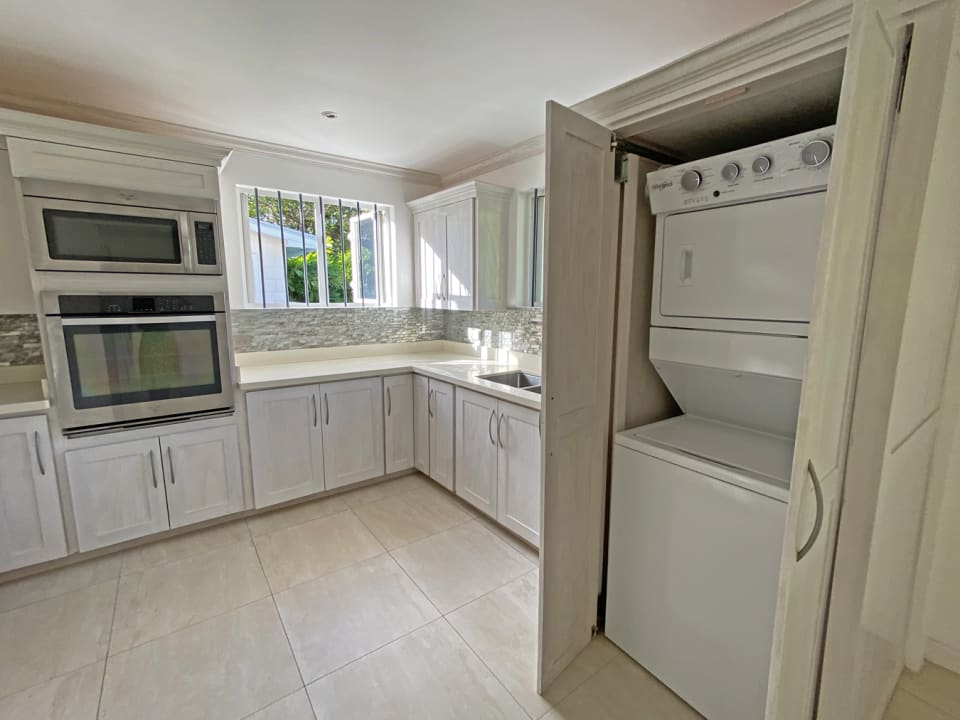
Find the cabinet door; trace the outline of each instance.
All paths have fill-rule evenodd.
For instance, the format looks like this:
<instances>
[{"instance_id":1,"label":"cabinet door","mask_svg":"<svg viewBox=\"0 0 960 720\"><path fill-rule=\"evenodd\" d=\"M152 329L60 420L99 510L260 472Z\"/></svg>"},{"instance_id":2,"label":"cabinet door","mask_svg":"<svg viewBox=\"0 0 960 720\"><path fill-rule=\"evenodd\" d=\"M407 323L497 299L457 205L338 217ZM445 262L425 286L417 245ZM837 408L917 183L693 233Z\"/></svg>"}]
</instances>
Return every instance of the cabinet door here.
<instances>
[{"instance_id":1,"label":"cabinet door","mask_svg":"<svg viewBox=\"0 0 960 720\"><path fill-rule=\"evenodd\" d=\"M384 434L382 384L380 377L349 381L324 384L320 386L323 420L325 484L328 490L384 475Z\"/></svg>"},{"instance_id":2,"label":"cabinet door","mask_svg":"<svg viewBox=\"0 0 960 720\"><path fill-rule=\"evenodd\" d=\"M509 234L510 200L504 197L481 194L476 201L476 237L475 241L476 273L476 283L474 307L479 310L495 309L504 307L507 299L508 272L507 245ZM528 296L525 304L529 304Z\"/></svg>"},{"instance_id":3,"label":"cabinet door","mask_svg":"<svg viewBox=\"0 0 960 720\"><path fill-rule=\"evenodd\" d=\"M413 374L385 377L383 381L385 410L384 420L385 456L385 473L392 473L414 468L414 387Z\"/></svg>"},{"instance_id":4,"label":"cabinet door","mask_svg":"<svg viewBox=\"0 0 960 720\"><path fill-rule=\"evenodd\" d=\"M501 401L497 434L499 447L498 466L497 520L505 526L532 544L539 547L540 507L540 472L541 454L540 417L539 412Z\"/></svg>"},{"instance_id":5,"label":"cabinet door","mask_svg":"<svg viewBox=\"0 0 960 720\"><path fill-rule=\"evenodd\" d=\"M414 215L414 225L418 266L417 275L419 306L426 308L443 308L445 304L441 289L446 270L446 221L443 215L435 211L428 211Z\"/></svg>"},{"instance_id":6,"label":"cabinet door","mask_svg":"<svg viewBox=\"0 0 960 720\"><path fill-rule=\"evenodd\" d=\"M65 556L66 550L61 508L47 424L44 416L0 420L0 572Z\"/></svg>"},{"instance_id":7,"label":"cabinet door","mask_svg":"<svg viewBox=\"0 0 960 720\"><path fill-rule=\"evenodd\" d=\"M428 408L430 398L429 379L415 374L413 381L413 414L414 436L414 464L416 468L425 474L430 475L430 453L429 434L430 416L431 412Z\"/></svg>"},{"instance_id":8,"label":"cabinet door","mask_svg":"<svg viewBox=\"0 0 960 720\"><path fill-rule=\"evenodd\" d=\"M449 490L454 490L454 388L450 384L430 379L429 386L430 429L429 434L429 455L430 477Z\"/></svg>"},{"instance_id":9,"label":"cabinet door","mask_svg":"<svg viewBox=\"0 0 960 720\"><path fill-rule=\"evenodd\" d=\"M441 291L445 302L443 306L449 309L472 310L475 304L474 291L474 199L467 199L440 209L446 219L446 264Z\"/></svg>"},{"instance_id":10,"label":"cabinet door","mask_svg":"<svg viewBox=\"0 0 960 720\"><path fill-rule=\"evenodd\" d=\"M320 425L320 404L318 386L313 385L251 392L246 395L255 507L260 508L304 496L324 490L323 446Z\"/></svg>"},{"instance_id":11,"label":"cabinet door","mask_svg":"<svg viewBox=\"0 0 960 720\"><path fill-rule=\"evenodd\" d=\"M68 451L64 454L76 521L79 549L85 551L125 541L169 529L168 517L159 442L156 437Z\"/></svg>"},{"instance_id":12,"label":"cabinet door","mask_svg":"<svg viewBox=\"0 0 960 720\"><path fill-rule=\"evenodd\" d=\"M235 425L168 435L160 437L169 516L171 527L179 527L243 510L243 497L238 438Z\"/></svg>"},{"instance_id":13,"label":"cabinet door","mask_svg":"<svg viewBox=\"0 0 960 720\"><path fill-rule=\"evenodd\" d=\"M496 438L498 419L498 404L496 400L485 395L458 388L456 392L456 494L493 518L497 516L497 478L498 446Z\"/></svg>"}]
</instances>

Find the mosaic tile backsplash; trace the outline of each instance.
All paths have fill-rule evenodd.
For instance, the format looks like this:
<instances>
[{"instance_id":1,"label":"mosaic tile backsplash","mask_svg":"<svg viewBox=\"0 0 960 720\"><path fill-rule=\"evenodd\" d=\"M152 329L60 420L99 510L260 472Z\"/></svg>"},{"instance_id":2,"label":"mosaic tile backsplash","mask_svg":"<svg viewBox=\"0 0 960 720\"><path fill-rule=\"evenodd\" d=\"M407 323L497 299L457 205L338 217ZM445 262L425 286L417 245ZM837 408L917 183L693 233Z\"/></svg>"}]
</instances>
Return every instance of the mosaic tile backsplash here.
<instances>
[{"instance_id":1,"label":"mosaic tile backsplash","mask_svg":"<svg viewBox=\"0 0 960 720\"><path fill-rule=\"evenodd\" d=\"M517 309L490 311L450 311L415 308L332 308L328 309L256 309L231 311L235 352L250 352L389 343L413 342L444 339L512 350L525 353L539 354L541 345L541 311L537 309Z\"/></svg>"},{"instance_id":2,"label":"mosaic tile backsplash","mask_svg":"<svg viewBox=\"0 0 960 720\"><path fill-rule=\"evenodd\" d=\"M0 314L0 366L14 366L37 365L43 364L43 360L40 333L37 317L31 314Z\"/></svg>"}]
</instances>

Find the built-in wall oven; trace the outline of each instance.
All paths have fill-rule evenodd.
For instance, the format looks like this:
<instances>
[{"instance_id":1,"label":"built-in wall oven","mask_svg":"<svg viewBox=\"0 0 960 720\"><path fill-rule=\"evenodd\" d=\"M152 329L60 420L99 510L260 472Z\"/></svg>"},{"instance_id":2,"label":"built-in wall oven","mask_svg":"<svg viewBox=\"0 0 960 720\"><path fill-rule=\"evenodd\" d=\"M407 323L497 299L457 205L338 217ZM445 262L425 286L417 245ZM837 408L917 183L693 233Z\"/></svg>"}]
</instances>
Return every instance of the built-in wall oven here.
<instances>
[{"instance_id":1,"label":"built-in wall oven","mask_svg":"<svg viewBox=\"0 0 960 720\"><path fill-rule=\"evenodd\" d=\"M230 411L234 407L223 293L162 295L99 293L63 293L41 292L59 418L64 431L70 433L115 426L126 426Z\"/></svg>"},{"instance_id":2,"label":"built-in wall oven","mask_svg":"<svg viewBox=\"0 0 960 720\"><path fill-rule=\"evenodd\" d=\"M47 181L22 180L21 189L34 269L41 271L61 271L194 274L221 275L222 270L217 203L211 199L154 194Z\"/></svg>"}]
</instances>

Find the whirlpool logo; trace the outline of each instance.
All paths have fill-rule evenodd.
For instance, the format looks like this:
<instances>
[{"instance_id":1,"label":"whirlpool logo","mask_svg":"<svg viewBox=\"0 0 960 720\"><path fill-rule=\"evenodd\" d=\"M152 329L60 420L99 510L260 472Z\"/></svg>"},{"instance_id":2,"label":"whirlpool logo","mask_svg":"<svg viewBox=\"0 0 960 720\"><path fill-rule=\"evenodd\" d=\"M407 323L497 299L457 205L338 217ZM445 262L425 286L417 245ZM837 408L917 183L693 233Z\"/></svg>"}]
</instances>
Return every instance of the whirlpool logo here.
<instances>
[{"instance_id":1,"label":"whirlpool logo","mask_svg":"<svg viewBox=\"0 0 960 720\"><path fill-rule=\"evenodd\" d=\"M662 181L663 182L653 183L651 186L652 190L661 191L673 186L674 184L672 180Z\"/></svg>"}]
</instances>

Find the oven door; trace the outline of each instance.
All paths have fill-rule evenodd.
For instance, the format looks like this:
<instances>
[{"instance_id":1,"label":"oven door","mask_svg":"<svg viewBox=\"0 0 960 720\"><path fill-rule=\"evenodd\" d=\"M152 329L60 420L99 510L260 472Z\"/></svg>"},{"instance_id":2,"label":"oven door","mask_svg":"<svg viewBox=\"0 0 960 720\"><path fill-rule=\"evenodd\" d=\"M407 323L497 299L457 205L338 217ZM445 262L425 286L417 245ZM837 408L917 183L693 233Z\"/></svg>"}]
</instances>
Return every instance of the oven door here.
<instances>
[{"instance_id":1,"label":"oven door","mask_svg":"<svg viewBox=\"0 0 960 720\"><path fill-rule=\"evenodd\" d=\"M193 225L182 211L34 197L24 197L28 235L35 268L39 270L156 273L185 273L194 272Z\"/></svg>"},{"instance_id":2,"label":"oven door","mask_svg":"<svg viewBox=\"0 0 960 720\"><path fill-rule=\"evenodd\" d=\"M136 424L160 418L193 415L232 409L233 396L228 357L224 314L153 317L47 317L57 406L61 424L66 431L104 425Z\"/></svg>"}]
</instances>

